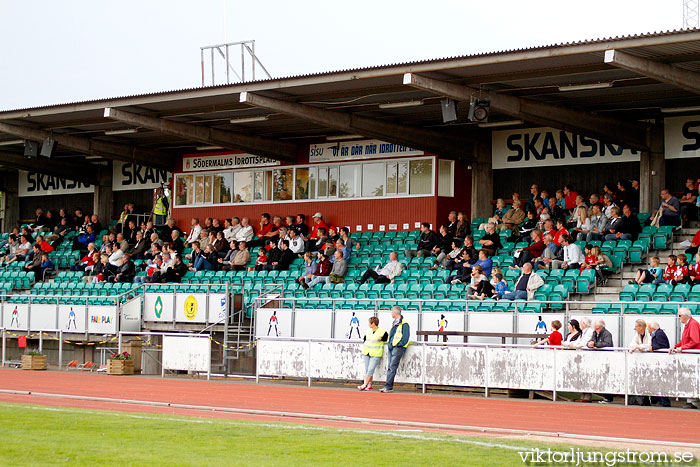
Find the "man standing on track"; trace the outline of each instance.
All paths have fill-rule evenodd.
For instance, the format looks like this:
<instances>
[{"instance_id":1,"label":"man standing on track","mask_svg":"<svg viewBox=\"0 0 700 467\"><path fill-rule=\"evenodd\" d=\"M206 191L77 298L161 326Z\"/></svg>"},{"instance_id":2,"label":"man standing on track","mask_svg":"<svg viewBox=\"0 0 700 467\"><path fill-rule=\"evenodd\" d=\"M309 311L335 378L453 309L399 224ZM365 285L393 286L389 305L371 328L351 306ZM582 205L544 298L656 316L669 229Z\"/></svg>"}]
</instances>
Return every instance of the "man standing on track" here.
<instances>
[{"instance_id":1,"label":"man standing on track","mask_svg":"<svg viewBox=\"0 0 700 467\"><path fill-rule=\"evenodd\" d=\"M379 392L388 393L393 392L393 385L397 369L409 343L410 332L410 328L408 323L401 313L401 308L398 306L392 306L391 311L392 317L394 321L389 335L388 344L388 371L385 385Z\"/></svg>"}]
</instances>

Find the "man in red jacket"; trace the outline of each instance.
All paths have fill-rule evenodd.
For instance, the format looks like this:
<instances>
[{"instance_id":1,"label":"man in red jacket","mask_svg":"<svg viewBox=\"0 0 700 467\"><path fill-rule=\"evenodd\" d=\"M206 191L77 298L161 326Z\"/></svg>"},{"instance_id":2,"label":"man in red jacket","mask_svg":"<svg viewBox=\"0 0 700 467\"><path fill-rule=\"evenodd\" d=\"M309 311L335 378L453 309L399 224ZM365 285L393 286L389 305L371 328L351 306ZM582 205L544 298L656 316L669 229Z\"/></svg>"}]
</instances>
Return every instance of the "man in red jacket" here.
<instances>
[{"instance_id":1,"label":"man in red jacket","mask_svg":"<svg viewBox=\"0 0 700 467\"><path fill-rule=\"evenodd\" d=\"M668 351L670 353L674 353L692 349L700 349L700 323L692 317L691 311L687 308L679 308L678 315L680 321L684 326L682 334L681 341ZM688 398L684 408L689 409L698 409L696 398Z\"/></svg>"}]
</instances>

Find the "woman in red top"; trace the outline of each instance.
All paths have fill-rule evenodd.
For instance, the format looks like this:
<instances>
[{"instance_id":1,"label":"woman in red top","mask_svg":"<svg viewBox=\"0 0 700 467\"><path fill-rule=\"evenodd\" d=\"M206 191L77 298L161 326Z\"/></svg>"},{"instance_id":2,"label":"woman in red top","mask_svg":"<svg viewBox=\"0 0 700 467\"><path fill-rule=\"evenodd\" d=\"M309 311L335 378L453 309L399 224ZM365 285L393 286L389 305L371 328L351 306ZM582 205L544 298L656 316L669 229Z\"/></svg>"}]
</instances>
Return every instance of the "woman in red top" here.
<instances>
[{"instance_id":1,"label":"woman in red top","mask_svg":"<svg viewBox=\"0 0 700 467\"><path fill-rule=\"evenodd\" d=\"M551 325L553 330L547 338L541 340L534 345L536 347L543 345L560 346L562 342L562 336L559 330L563 326L559 320L552 320Z\"/></svg>"}]
</instances>

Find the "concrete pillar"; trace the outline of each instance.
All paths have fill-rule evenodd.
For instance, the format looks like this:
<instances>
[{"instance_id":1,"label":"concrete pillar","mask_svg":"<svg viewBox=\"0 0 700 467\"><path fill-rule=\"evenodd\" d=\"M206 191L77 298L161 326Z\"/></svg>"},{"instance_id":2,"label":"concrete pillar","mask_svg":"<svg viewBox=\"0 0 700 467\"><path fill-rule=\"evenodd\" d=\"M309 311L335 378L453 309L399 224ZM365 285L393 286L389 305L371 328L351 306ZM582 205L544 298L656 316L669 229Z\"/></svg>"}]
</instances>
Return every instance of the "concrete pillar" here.
<instances>
[{"instance_id":1,"label":"concrete pillar","mask_svg":"<svg viewBox=\"0 0 700 467\"><path fill-rule=\"evenodd\" d=\"M660 192L665 186L665 166L664 143L664 133L662 129L651 129L648 133L648 139L651 150L642 152L640 158L640 212L652 212L658 205Z\"/></svg>"},{"instance_id":2,"label":"concrete pillar","mask_svg":"<svg viewBox=\"0 0 700 467\"><path fill-rule=\"evenodd\" d=\"M494 185L491 155L491 147L490 142L486 142L476 144L476 160L471 163L472 170L471 175L471 211L470 218L481 217L489 218L493 212L493 205L492 205Z\"/></svg>"},{"instance_id":3,"label":"concrete pillar","mask_svg":"<svg viewBox=\"0 0 700 467\"><path fill-rule=\"evenodd\" d=\"M2 221L2 232L10 232L14 227L18 226L18 222L20 217L20 210L18 192L18 186L19 176L16 171L12 171L5 174L3 186L5 199L4 200L4 217Z\"/></svg>"},{"instance_id":4,"label":"concrete pillar","mask_svg":"<svg viewBox=\"0 0 700 467\"><path fill-rule=\"evenodd\" d=\"M99 179L96 184L95 188L93 206L93 213L98 215L101 223L106 227L111 218L113 205L112 172L111 161L107 166L101 167L98 175Z\"/></svg>"}]
</instances>

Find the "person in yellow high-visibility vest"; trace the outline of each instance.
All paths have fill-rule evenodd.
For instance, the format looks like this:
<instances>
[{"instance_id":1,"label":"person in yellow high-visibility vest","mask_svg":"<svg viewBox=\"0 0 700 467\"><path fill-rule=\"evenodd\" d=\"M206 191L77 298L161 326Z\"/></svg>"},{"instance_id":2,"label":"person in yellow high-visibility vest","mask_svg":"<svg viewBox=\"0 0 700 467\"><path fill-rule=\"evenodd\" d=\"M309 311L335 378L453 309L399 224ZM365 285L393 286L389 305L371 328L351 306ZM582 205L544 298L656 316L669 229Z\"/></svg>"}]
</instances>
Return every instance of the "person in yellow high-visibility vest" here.
<instances>
[{"instance_id":1,"label":"person in yellow high-visibility vest","mask_svg":"<svg viewBox=\"0 0 700 467\"><path fill-rule=\"evenodd\" d=\"M391 308L391 313L393 320L392 327L389 334L388 345L388 351L389 361L385 386L379 392L388 393L393 392L394 379L400 362L409 344L410 332L410 328L408 322L402 315L402 311L400 307L396 305Z\"/></svg>"},{"instance_id":2,"label":"person in yellow high-visibility vest","mask_svg":"<svg viewBox=\"0 0 700 467\"><path fill-rule=\"evenodd\" d=\"M372 385L374 372L382 357L385 343L388 339L388 332L378 326L379 322L378 318L373 316L369 318L369 329L365 332L364 339L364 344L362 352L365 363L365 373L364 384L357 387L360 391L373 389Z\"/></svg>"},{"instance_id":3,"label":"person in yellow high-visibility vest","mask_svg":"<svg viewBox=\"0 0 700 467\"><path fill-rule=\"evenodd\" d=\"M163 188L158 188L156 194L156 200L153 207L154 221L154 225L164 225L166 222L166 218L167 216L169 203L165 194Z\"/></svg>"}]
</instances>

